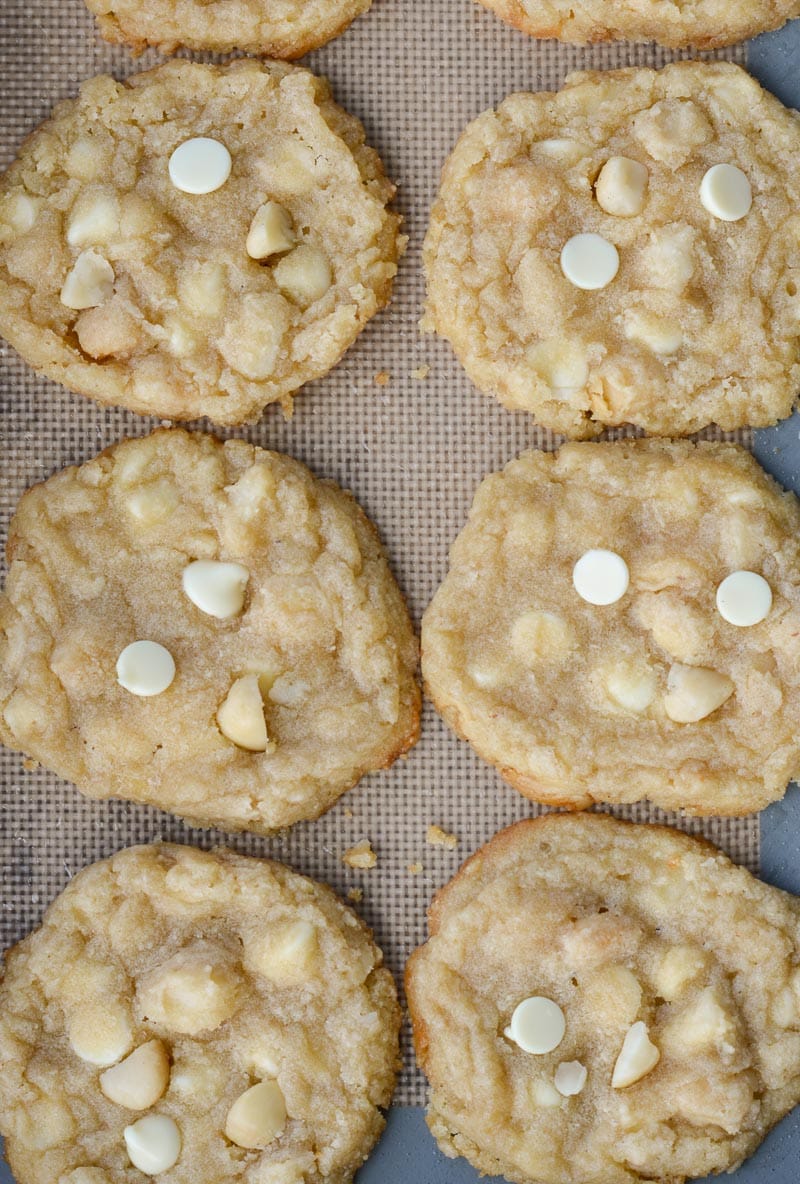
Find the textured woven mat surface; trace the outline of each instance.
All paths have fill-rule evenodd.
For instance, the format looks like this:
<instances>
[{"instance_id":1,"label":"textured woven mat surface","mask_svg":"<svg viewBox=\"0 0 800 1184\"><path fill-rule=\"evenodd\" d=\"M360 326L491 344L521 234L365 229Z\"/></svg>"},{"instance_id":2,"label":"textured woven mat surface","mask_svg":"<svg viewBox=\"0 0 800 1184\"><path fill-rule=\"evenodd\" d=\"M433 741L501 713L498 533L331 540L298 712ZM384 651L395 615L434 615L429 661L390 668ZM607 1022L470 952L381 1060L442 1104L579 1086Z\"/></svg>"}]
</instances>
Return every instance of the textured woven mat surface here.
<instances>
[{"instance_id":1,"label":"textured woven mat surface","mask_svg":"<svg viewBox=\"0 0 800 1184\"><path fill-rule=\"evenodd\" d=\"M557 441L522 415L509 413L474 390L444 343L421 337L416 329L422 298L419 251L442 162L467 121L515 89L553 89L574 68L663 63L671 56L648 46L573 48L529 41L468 0L376 0L373 11L306 63L331 79L337 99L361 119L399 189L398 202L411 238L390 309L372 322L335 371L300 394L291 423L272 407L259 425L239 432L254 443L287 451L352 490L378 525L417 622L445 571L447 548L462 524L478 481L527 446L552 447ZM0 752L0 860L2 864L0 943L5 947L25 934L77 869L126 845L162 837L209 847L224 840L242 852L272 855L344 892L357 885L365 892L358 909L373 928L398 977L409 951L423 938L425 908L434 890L452 876L462 859L503 826L536 811L446 730L427 706L421 744L391 771L367 778L326 817L272 841L193 830L168 815L126 803L91 802L44 770L26 771L18 755ZM79 81L103 70L122 77L159 60L152 53L135 62L124 49L110 49L99 40L81 0L0 0L0 165L7 166L22 138L46 116L56 99L75 94ZM14 505L23 489L69 463L80 463L122 436L145 434L155 423L125 412L103 410L35 375L4 345L0 349L0 519L3 541ZM749 819L686 823L755 871L758 865L758 821ZM352 872L340 863L345 848L370 837L380 862L371 872ZM408 1049L397 1102L422 1102L423 1088ZM459 837L456 852L425 846L425 828L434 821ZM665 817L642 806L626 813L640 819ZM413 379L412 370L430 365L427 380ZM386 387L374 383L381 370L391 375ZM744 61L741 47L724 55ZM406 866L419 862L424 870L412 875Z\"/></svg>"}]
</instances>

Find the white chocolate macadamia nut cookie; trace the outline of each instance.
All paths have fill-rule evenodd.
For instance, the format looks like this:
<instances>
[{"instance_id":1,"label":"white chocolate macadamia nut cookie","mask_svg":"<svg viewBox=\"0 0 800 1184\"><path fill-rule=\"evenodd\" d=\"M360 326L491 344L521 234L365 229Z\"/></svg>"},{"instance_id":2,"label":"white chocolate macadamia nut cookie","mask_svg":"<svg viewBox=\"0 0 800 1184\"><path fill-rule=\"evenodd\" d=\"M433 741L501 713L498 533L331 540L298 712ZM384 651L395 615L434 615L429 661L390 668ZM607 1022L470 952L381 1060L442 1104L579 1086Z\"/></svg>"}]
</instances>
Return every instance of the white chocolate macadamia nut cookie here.
<instances>
[{"instance_id":1,"label":"white chocolate macadamia nut cookie","mask_svg":"<svg viewBox=\"0 0 800 1184\"><path fill-rule=\"evenodd\" d=\"M211 0L111 0L84 0L97 19L100 32L109 42L127 44L137 52L149 45L157 46L162 53L172 53L179 47L223 53L238 50L256 55L291 59L300 57L336 37L358 16L368 10L371 0Z\"/></svg>"},{"instance_id":2,"label":"white chocolate macadamia nut cookie","mask_svg":"<svg viewBox=\"0 0 800 1184\"><path fill-rule=\"evenodd\" d=\"M327 83L298 66L249 60L220 67L176 60L120 83L105 75L91 79L22 145L17 160L0 181L0 332L33 367L64 385L99 402L183 421L204 416L221 425L256 421L266 405L278 401L290 413L294 391L334 367L370 317L387 303L404 237L398 235L399 218L386 209L394 191L359 122L333 103Z\"/></svg>"},{"instance_id":3,"label":"white chocolate macadamia nut cookie","mask_svg":"<svg viewBox=\"0 0 800 1184\"><path fill-rule=\"evenodd\" d=\"M556 453L529 451L483 481L475 496L468 522L450 550L450 570L422 619L422 670L429 693L446 721L524 795L546 804L583 808L595 802L630 803L646 797L661 807L703 815L742 815L780 798L800 770L800 513L795 495L783 493L746 450L736 444L627 439L616 443L571 443Z\"/></svg>"},{"instance_id":4,"label":"white chocolate macadamia nut cookie","mask_svg":"<svg viewBox=\"0 0 800 1184\"><path fill-rule=\"evenodd\" d=\"M0 1129L17 1184L117 1184L163 1173L172 1184L349 1184L385 1124L379 1109L390 1102L398 1059L399 1010L394 983L366 926L326 887L273 862L220 851L211 854L169 844L130 848L79 873L46 912L41 927L6 954L6 975L0 989Z\"/></svg>"},{"instance_id":5,"label":"white chocolate macadamia nut cookie","mask_svg":"<svg viewBox=\"0 0 800 1184\"><path fill-rule=\"evenodd\" d=\"M605 427L631 422L656 435L686 435L714 422L726 429L771 424L790 413L800 387L800 253L800 120L735 64L689 62L648 69L573 74L559 93L516 93L469 125L448 159L423 250L429 293L423 327L447 337L475 386L513 409L530 411L542 425L574 438L597 436Z\"/></svg>"},{"instance_id":6,"label":"white chocolate macadamia nut cookie","mask_svg":"<svg viewBox=\"0 0 800 1184\"><path fill-rule=\"evenodd\" d=\"M679 1184L688 1178L732 1170L754 1151L771 1127L800 1101L800 900L762 883L705 842L662 827L636 825L585 813L525 820L501 832L475 855L435 898L429 912L430 939L410 959L405 976L417 1057L432 1086L427 1123L446 1156L464 1156L483 1173L524 1184ZM533 1048L515 1038L513 1017L530 1000L547 1000L556 1023L547 1028L549 1039Z\"/></svg>"},{"instance_id":7,"label":"white chocolate macadamia nut cookie","mask_svg":"<svg viewBox=\"0 0 800 1184\"><path fill-rule=\"evenodd\" d=\"M121 443L78 468L69 468L25 493L10 526L8 580L0 602L0 738L97 798L119 796L158 806L203 825L265 833L323 813L366 772L387 767L418 739L420 694L416 681L417 645L407 611L375 530L350 495L285 455L174 428Z\"/></svg>"},{"instance_id":8,"label":"white chocolate macadamia nut cookie","mask_svg":"<svg viewBox=\"0 0 800 1184\"><path fill-rule=\"evenodd\" d=\"M690 4L682 0L480 0L511 25L537 38L556 38L562 41L582 44L599 41L620 40L654 41L669 47L691 46L706 49L733 44L765 31L778 28L789 20L800 15L800 0L691 0Z\"/></svg>"}]
</instances>

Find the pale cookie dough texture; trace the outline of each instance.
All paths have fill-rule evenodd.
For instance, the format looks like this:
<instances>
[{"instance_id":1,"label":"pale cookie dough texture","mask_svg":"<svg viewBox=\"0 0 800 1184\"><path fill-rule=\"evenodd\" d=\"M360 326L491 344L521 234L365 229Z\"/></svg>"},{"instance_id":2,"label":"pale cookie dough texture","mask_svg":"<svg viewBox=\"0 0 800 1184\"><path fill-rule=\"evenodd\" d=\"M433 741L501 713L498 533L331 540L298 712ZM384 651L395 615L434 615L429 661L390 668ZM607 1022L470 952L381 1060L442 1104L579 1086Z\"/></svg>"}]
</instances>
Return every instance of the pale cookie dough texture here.
<instances>
[{"instance_id":1,"label":"pale cookie dough texture","mask_svg":"<svg viewBox=\"0 0 800 1184\"><path fill-rule=\"evenodd\" d=\"M597 436L605 426L633 422L652 434L684 436L714 422L727 429L771 424L790 413L800 385L798 350L800 311L800 120L738 67L725 63L679 63L664 68L573 74L559 93L516 93L469 125L446 164L424 249L429 295L423 327L446 336L476 387L513 409L529 411L544 426L575 438ZM581 290L562 272L561 253L568 240L583 234L600 235L619 253L619 271L600 290ZM752 192L752 207L734 223L711 215L699 199L705 172L720 163L741 169Z\"/></svg>"},{"instance_id":2,"label":"pale cookie dough texture","mask_svg":"<svg viewBox=\"0 0 800 1184\"><path fill-rule=\"evenodd\" d=\"M446 1156L463 1155L484 1173L521 1184L679 1184L687 1178L731 1170L753 1152L770 1128L800 1100L800 901L757 880L706 843L662 827L634 825L596 815L560 816L523 821L500 833L474 856L436 897L430 910L430 940L411 957L406 977L417 1055L432 1088L428 1124ZM548 999L564 1013L563 1039L547 1054L525 1052L507 1033L518 1003L533 996Z\"/></svg>"},{"instance_id":3,"label":"pale cookie dough texture","mask_svg":"<svg viewBox=\"0 0 800 1184\"><path fill-rule=\"evenodd\" d=\"M328 889L276 863L223 852L208 854L178 845L132 847L79 873L46 912L41 927L6 955L6 974L0 993L0 1123L8 1159L18 1184L121 1184L154 1176L178 1184L348 1184L384 1127L380 1109L390 1102L397 1067L399 1012L394 983L365 925ZM135 1171L126 1149L129 1138L149 1153Z\"/></svg>"},{"instance_id":4,"label":"pale cookie dough texture","mask_svg":"<svg viewBox=\"0 0 800 1184\"><path fill-rule=\"evenodd\" d=\"M451 548L449 572L422 619L422 669L429 692L445 720L524 795L544 803L582 809L596 801L627 804L647 797L660 806L702 815L742 815L783 796L787 784L800 770L800 508L793 494L783 493L746 450L735 444L643 441L567 444L557 453L528 451L480 484L465 527ZM723 580L736 571L750 571L767 581L773 598L765 619L747 628L731 624L717 611L716 592ZM583 555L596 549L614 552L627 566L630 583L614 603L591 604L575 588L572 571Z\"/></svg>"},{"instance_id":5,"label":"pale cookie dough texture","mask_svg":"<svg viewBox=\"0 0 800 1184\"><path fill-rule=\"evenodd\" d=\"M778 28L788 20L800 15L799 0L688 0L602 0L480 0L507 22L524 32L539 38L556 38L562 41L583 44L590 42L613 40L656 41L668 47L692 46L707 49L736 43L764 31Z\"/></svg>"},{"instance_id":6,"label":"pale cookie dough texture","mask_svg":"<svg viewBox=\"0 0 800 1184\"><path fill-rule=\"evenodd\" d=\"M387 303L404 239L398 235L399 218L386 208L394 193L376 153L365 145L362 125L332 102L327 84L300 67L243 60L222 68L176 60L119 84L107 75L91 79L21 146L19 157L0 183L0 332L34 368L79 393L138 412L185 420L205 416L222 425L256 421L266 405L278 401L290 412L293 391L330 371L372 315ZM177 147L194 138L217 140L231 156L231 174L214 192L184 192L171 181L169 162Z\"/></svg>"},{"instance_id":7,"label":"pale cookie dough texture","mask_svg":"<svg viewBox=\"0 0 800 1184\"><path fill-rule=\"evenodd\" d=\"M419 690L415 680L417 646L408 614L374 528L350 495L283 455L176 429L118 445L78 468L67 469L25 493L10 526L8 581L0 603L0 740L47 766L92 797L122 796L171 811L200 824L264 833L322 813L367 771L387 767L418 737ZM184 572L197 559L240 564L248 577L241 611L222 620L203 610L183 591ZM120 653L137 640L163 646L175 662L175 675L165 690L145 697L119 685L116 666Z\"/></svg>"},{"instance_id":8,"label":"pale cookie dough texture","mask_svg":"<svg viewBox=\"0 0 800 1184\"><path fill-rule=\"evenodd\" d=\"M330 41L370 7L371 0L85 0L90 11L96 15L101 36L112 42L129 44L137 53L152 44L164 53L174 52L179 46L225 53L236 49L254 54L282 58L297 58Z\"/></svg>"}]
</instances>

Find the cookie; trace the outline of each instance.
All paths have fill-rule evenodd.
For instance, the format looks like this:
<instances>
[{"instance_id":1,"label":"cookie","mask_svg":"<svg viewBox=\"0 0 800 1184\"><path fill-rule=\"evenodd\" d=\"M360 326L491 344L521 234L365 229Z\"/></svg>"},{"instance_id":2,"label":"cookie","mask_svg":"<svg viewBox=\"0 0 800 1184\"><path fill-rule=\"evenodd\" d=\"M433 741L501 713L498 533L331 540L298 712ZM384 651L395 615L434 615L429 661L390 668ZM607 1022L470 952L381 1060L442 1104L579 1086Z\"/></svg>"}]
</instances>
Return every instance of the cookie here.
<instances>
[{"instance_id":1,"label":"cookie","mask_svg":"<svg viewBox=\"0 0 800 1184\"><path fill-rule=\"evenodd\" d=\"M101 36L114 43L125 43L139 53L148 46L157 46L162 53L173 53L180 45L194 50L226 53L236 49L252 54L291 59L299 57L323 45L341 33L358 16L368 10L372 0L226 0L210 4L205 0L86 0L87 7L96 17Z\"/></svg>"},{"instance_id":2,"label":"cookie","mask_svg":"<svg viewBox=\"0 0 800 1184\"><path fill-rule=\"evenodd\" d=\"M790 19L800 16L800 4L795 0L700 0L688 5L674 0L493 0L492 0L480 1L510 24L524 32L538 38L556 38L562 41L583 44L600 41L619 40L655 41L669 47L693 47L707 49L733 44L768 30L777 29Z\"/></svg>"},{"instance_id":3,"label":"cookie","mask_svg":"<svg viewBox=\"0 0 800 1184\"><path fill-rule=\"evenodd\" d=\"M658 805L702 815L742 815L783 796L787 783L800 772L800 512L795 496L783 493L746 450L735 444L631 440L567 444L557 453L529 451L483 481L476 494L467 523L450 551L450 569L422 620L422 669L429 693L446 721L523 794L539 802L581 809L595 802L630 803L646 797Z\"/></svg>"},{"instance_id":4,"label":"cookie","mask_svg":"<svg viewBox=\"0 0 800 1184\"><path fill-rule=\"evenodd\" d=\"M418 1059L432 1086L427 1123L446 1156L463 1155L483 1173L523 1184L683 1184L685 1178L732 1170L754 1151L771 1127L800 1100L800 901L759 881L705 842L658 826L639 826L596 815L556 815L518 823L494 836L436 897L430 910L430 937L407 964L406 982Z\"/></svg>"},{"instance_id":5,"label":"cookie","mask_svg":"<svg viewBox=\"0 0 800 1184\"><path fill-rule=\"evenodd\" d=\"M69 468L25 493L10 526L8 581L0 603L0 738L99 799L118 795L169 810L202 825L265 833L321 814L366 772L386 767L418 739L420 697L415 678L417 647L409 617L374 528L350 495L284 455L173 428L118 445L78 468Z\"/></svg>"},{"instance_id":6,"label":"cookie","mask_svg":"<svg viewBox=\"0 0 800 1184\"><path fill-rule=\"evenodd\" d=\"M797 211L800 200L800 121L736 65L688 62L664 67L571 75L560 93L515 94L468 126L447 163L424 247L429 296L423 326L447 337L474 384L512 409L529 411L543 425L574 438L596 436L604 427L630 422L658 435L684 435L714 421L726 429L770 424L790 413L800 384L800 257L797 251Z\"/></svg>"},{"instance_id":7,"label":"cookie","mask_svg":"<svg viewBox=\"0 0 800 1184\"><path fill-rule=\"evenodd\" d=\"M398 235L399 218L386 209L394 191L375 152L365 145L363 126L333 103L327 84L301 67L243 60L222 67L175 60L120 84L106 75L92 79L22 146L18 159L0 181L0 332L34 368L79 393L138 412L182 420L204 416L221 425L256 421L267 404L279 401L289 413L294 391L331 370L371 316L387 303L404 239Z\"/></svg>"},{"instance_id":8,"label":"cookie","mask_svg":"<svg viewBox=\"0 0 800 1184\"><path fill-rule=\"evenodd\" d=\"M265 1184L348 1184L385 1125L379 1109L390 1102L398 1059L399 1010L394 983L366 926L328 888L275 863L222 851L210 854L175 845L132 847L79 873L46 912L41 927L6 955L6 974L0 992L0 1121L7 1156L18 1184L109 1184L162 1175L176 1184L220 1184L231 1181Z\"/></svg>"}]
</instances>

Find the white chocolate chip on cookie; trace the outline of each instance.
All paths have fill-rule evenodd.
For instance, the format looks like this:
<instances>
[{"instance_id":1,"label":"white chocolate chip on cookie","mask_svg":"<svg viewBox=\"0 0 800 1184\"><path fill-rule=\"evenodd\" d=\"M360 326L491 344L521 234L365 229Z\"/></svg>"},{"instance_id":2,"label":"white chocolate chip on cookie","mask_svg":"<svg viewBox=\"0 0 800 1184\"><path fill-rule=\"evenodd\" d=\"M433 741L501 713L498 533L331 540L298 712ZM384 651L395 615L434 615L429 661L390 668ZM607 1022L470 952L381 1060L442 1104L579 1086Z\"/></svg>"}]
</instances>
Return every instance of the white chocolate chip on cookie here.
<instances>
[{"instance_id":1,"label":"white chocolate chip on cookie","mask_svg":"<svg viewBox=\"0 0 800 1184\"><path fill-rule=\"evenodd\" d=\"M727 701L734 692L734 684L728 676L707 668L689 666L675 662L670 669L667 682L667 692L663 700L664 710L670 719L678 723L695 723L709 716Z\"/></svg>"},{"instance_id":2,"label":"white chocolate chip on cookie","mask_svg":"<svg viewBox=\"0 0 800 1184\"><path fill-rule=\"evenodd\" d=\"M620 600L625 594L629 585L629 571L625 561L618 553L605 549L591 549L583 554L574 565L572 576L574 588L582 599L596 606L607 606Z\"/></svg>"},{"instance_id":3,"label":"white chocolate chip on cookie","mask_svg":"<svg viewBox=\"0 0 800 1184\"><path fill-rule=\"evenodd\" d=\"M539 610L531 610L521 615L513 624L511 632L511 643L514 651L520 660L527 664L543 661L559 661L575 644L574 632L565 618L554 612Z\"/></svg>"},{"instance_id":4,"label":"white chocolate chip on cookie","mask_svg":"<svg viewBox=\"0 0 800 1184\"><path fill-rule=\"evenodd\" d=\"M231 156L226 146L217 140L201 135L185 141L174 150L169 159L169 176L174 186L182 192L193 195L207 195L221 188L229 178L232 165Z\"/></svg>"},{"instance_id":5,"label":"white chocolate chip on cookie","mask_svg":"<svg viewBox=\"0 0 800 1184\"><path fill-rule=\"evenodd\" d=\"M182 584L185 594L202 612L221 620L233 618L241 612L250 575L248 569L241 564L208 560L198 560L189 564L183 571Z\"/></svg>"},{"instance_id":6,"label":"white chocolate chip on cookie","mask_svg":"<svg viewBox=\"0 0 800 1184\"><path fill-rule=\"evenodd\" d=\"M97 307L105 302L112 295L115 279L114 269L104 257L94 250L86 250L81 253L65 279L60 295L61 303L74 310L83 310Z\"/></svg>"},{"instance_id":7,"label":"white chocolate chip on cookie","mask_svg":"<svg viewBox=\"0 0 800 1184\"><path fill-rule=\"evenodd\" d=\"M246 1090L233 1104L227 1115L225 1126L225 1134L232 1142L245 1149L263 1148L279 1136L285 1126L287 1114L284 1096L277 1081L272 1080L261 1082Z\"/></svg>"},{"instance_id":8,"label":"white chocolate chip on cookie","mask_svg":"<svg viewBox=\"0 0 800 1184\"><path fill-rule=\"evenodd\" d=\"M225 699L217 711L217 723L223 735L239 747L252 752L265 752L270 745L264 712L264 706L258 676L254 675L245 675L234 681Z\"/></svg>"},{"instance_id":9,"label":"white chocolate chip on cookie","mask_svg":"<svg viewBox=\"0 0 800 1184\"><path fill-rule=\"evenodd\" d=\"M78 1007L69 1018L67 1026L69 1041L73 1050L83 1061L101 1067L111 1066L128 1052L133 1042L134 1036L127 1009L106 998L101 1009L87 1004Z\"/></svg>"},{"instance_id":10,"label":"white chocolate chip on cookie","mask_svg":"<svg viewBox=\"0 0 800 1184\"><path fill-rule=\"evenodd\" d=\"M595 184L595 195L598 203L605 212L618 217L632 217L641 213L644 206L650 171L641 163L625 156L616 156L609 159L602 168Z\"/></svg>"},{"instance_id":11,"label":"white chocolate chip on cookie","mask_svg":"<svg viewBox=\"0 0 800 1184\"><path fill-rule=\"evenodd\" d=\"M557 1067L554 1078L555 1087L562 1096L569 1097L579 1094L585 1086L587 1078L587 1069L578 1060L569 1062L563 1062Z\"/></svg>"},{"instance_id":12,"label":"white chocolate chip on cookie","mask_svg":"<svg viewBox=\"0 0 800 1184\"><path fill-rule=\"evenodd\" d=\"M148 1115L124 1129L123 1133L126 1146L131 1163L146 1175L155 1176L170 1169L178 1161L182 1146L180 1132L173 1119L165 1115Z\"/></svg>"},{"instance_id":13,"label":"white chocolate chip on cookie","mask_svg":"<svg viewBox=\"0 0 800 1184\"><path fill-rule=\"evenodd\" d=\"M563 274L577 288L588 291L599 290L608 286L616 276L619 268L619 255L615 246L599 234L591 233L583 233L574 236L567 241L561 251L560 261Z\"/></svg>"},{"instance_id":14,"label":"white chocolate chip on cookie","mask_svg":"<svg viewBox=\"0 0 800 1184\"><path fill-rule=\"evenodd\" d=\"M111 1101L130 1110L145 1110L154 1105L164 1093L169 1083L170 1072L169 1059L161 1040L153 1039L137 1048L122 1061L100 1075L99 1082L102 1092Z\"/></svg>"},{"instance_id":15,"label":"white chocolate chip on cookie","mask_svg":"<svg viewBox=\"0 0 800 1184\"><path fill-rule=\"evenodd\" d=\"M269 928L253 942L248 954L248 966L269 980L281 986L297 985L310 977L317 959L319 949L316 931L313 924L303 919L299 919Z\"/></svg>"},{"instance_id":16,"label":"white chocolate chip on cookie","mask_svg":"<svg viewBox=\"0 0 800 1184\"><path fill-rule=\"evenodd\" d=\"M325 254L319 249L308 244L300 244L280 260L273 270L275 280L281 290L304 309L322 298L331 286L333 277L330 264Z\"/></svg>"},{"instance_id":17,"label":"white chocolate chip on cookie","mask_svg":"<svg viewBox=\"0 0 800 1184\"><path fill-rule=\"evenodd\" d=\"M137 996L140 1013L147 1021L187 1035L214 1031L234 1014L237 1008L241 984L239 974L228 962L225 952L216 948L212 944L198 940L177 953L143 977L138 986Z\"/></svg>"},{"instance_id":18,"label":"white chocolate chip on cookie","mask_svg":"<svg viewBox=\"0 0 800 1184\"><path fill-rule=\"evenodd\" d=\"M504 1034L525 1052L541 1055L552 1051L562 1042L566 1028L566 1023L563 1011L554 1001L542 996L533 996L525 999L518 1004L512 1015L510 1023Z\"/></svg>"},{"instance_id":19,"label":"white chocolate chip on cookie","mask_svg":"<svg viewBox=\"0 0 800 1184\"><path fill-rule=\"evenodd\" d=\"M655 671L650 667L631 661L621 660L610 667L605 673L605 685L608 693L614 702L624 709L637 713L645 712L656 697L658 681Z\"/></svg>"},{"instance_id":20,"label":"white chocolate chip on cookie","mask_svg":"<svg viewBox=\"0 0 800 1184\"><path fill-rule=\"evenodd\" d=\"M700 188L700 199L704 208L716 218L728 222L734 222L743 219L749 212L752 206L752 189L747 175L736 166L724 163L712 166L704 175Z\"/></svg>"},{"instance_id":21,"label":"white chocolate chip on cookie","mask_svg":"<svg viewBox=\"0 0 800 1184\"><path fill-rule=\"evenodd\" d=\"M282 206L273 201L268 201L259 207L252 220L246 243L246 249L249 256L256 260L262 260L292 248L296 241L292 226L290 215Z\"/></svg>"},{"instance_id":22,"label":"white chocolate chip on cookie","mask_svg":"<svg viewBox=\"0 0 800 1184\"><path fill-rule=\"evenodd\" d=\"M626 1034L622 1047L615 1064L612 1077L612 1088L623 1089L639 1081L653 1070L660 1060L660 1050L650 1041L647 1027L644 1022L638 1021L631 1026Z\"/></svg>"},{"instance_id":23,"label":"white chocolate chip on cookie","mask_svg":"<svg viewBox=\"0 0 800 1184\"><path fill-rule=\"evenodd\" d=\"M167 690L174 680L176 669L174 660L168 650L158 643L148 640L139 640L128 645L119 655L116 666L118 681L123 688L140 697L148 697L160 694Z\"/></svg>"},{"instance_id":24,"label":"white chocolate chip on cookie","mask_svg":"<svg viewBox=\"0 0 800 1184\"><path fill-rule=\"evenodd\" d=\"M749 627L760 623L768 616L772 606L772 592L769 584L759 573L743 570L729 574L720 584L716 594L716 606L721 616L729 623L741 627Z\"/></svg>"}]
</instances>

